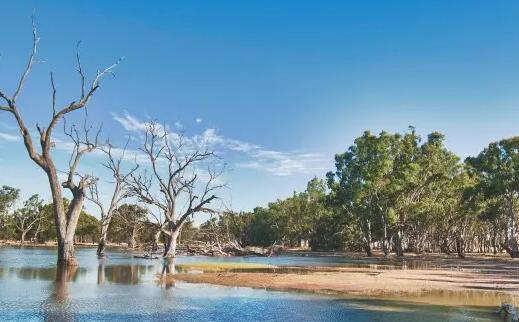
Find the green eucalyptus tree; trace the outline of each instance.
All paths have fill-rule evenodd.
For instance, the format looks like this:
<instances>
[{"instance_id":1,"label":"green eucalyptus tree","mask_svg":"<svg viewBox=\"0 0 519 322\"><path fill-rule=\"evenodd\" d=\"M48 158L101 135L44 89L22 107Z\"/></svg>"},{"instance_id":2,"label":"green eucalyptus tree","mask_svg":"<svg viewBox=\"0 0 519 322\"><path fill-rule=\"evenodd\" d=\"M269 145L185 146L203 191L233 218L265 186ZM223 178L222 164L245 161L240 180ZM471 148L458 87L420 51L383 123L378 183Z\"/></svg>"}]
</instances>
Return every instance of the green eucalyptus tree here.
<instances>
[{"instance_id":1,"label":"green eucalyptus tree","mask_svg":"<svg viewBox=\"0 0 519 322\"><path fill-rule=\"evenodd\" d=\"M0 229L4 228L6 223L8 214L12 209L17 199L18 201L20 191L18 189L4 185L0 189Z\"/></svg>"},{"instance_id":2,"label":"green eucalyptus tree","mask_svg":"<svg viewBox=\"0 0 519 322\"><path fill-rule=\"evenodd\" d=\"M364 247L367 255L371 257L372 240L376 224L379 228L378 233L383 251L387 255L390 249L388 230L393 221L392 196L390 192L391 181L398 144L399 136L381 132L378 137L367 130L363 135L355 140L354 144L344 153L335 156L336 171L327 175L330 189L334 191L334 195L342 201L345 207L355 215L358 224L362 231Z\"/></svg>"},{"instance_id":3,"label":"green eucalyptus tree","mask_svg":"<svg viewBox=\"0 0 519 322\"><path fill-rule=\"evenodd\" d=\"M470 167L472 172L477 175L476 191L486 198L499 200L503 208L507 223L506 228L506 240L503 246L512 258L518 258L519 256L517 217L516 211L519 204L519 136L492 143L486 148L476 157L467 158L466 162Z\"/></svg>"}]
</instances>

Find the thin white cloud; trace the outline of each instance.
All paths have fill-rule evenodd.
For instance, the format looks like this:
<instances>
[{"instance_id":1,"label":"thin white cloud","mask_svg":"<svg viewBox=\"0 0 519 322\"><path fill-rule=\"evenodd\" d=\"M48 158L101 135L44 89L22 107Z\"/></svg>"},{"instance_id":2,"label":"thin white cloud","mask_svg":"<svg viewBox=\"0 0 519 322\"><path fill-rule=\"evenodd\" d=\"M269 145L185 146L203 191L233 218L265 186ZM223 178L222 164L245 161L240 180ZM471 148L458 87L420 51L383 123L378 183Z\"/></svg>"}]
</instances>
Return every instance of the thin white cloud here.
<instances>
[{"instance_id":1,"label":"thin white cloud","mask_svg":"<svg viewBox=\"0 0 519 322\"><path fill-rule=\"evenodd\" d=\"M20 140L21 139L19 135L9 134L11 133L0 132L0 140L4 141L15 142Z\"/></svg>"},{"instance_id":2,"label":"thin white cloud","mask_svg":"<svg viewBox=\"0 0 519 322\"><path fill-rule=\"evenodd\" d=\"M260 170L276 176L286 176L300 174L313 173L325 169L325 165L328 160L323 157L323 155L316 153L292 152L274 151L276 150L266 149L259 145L223 136L218 133L216 129L212 128L208 128L202 133L189 138L184 139L190 143L197 146L209 146L215 149L224 150L222 152L231 151L239 154L244 161L236 163L236 166L240 168ZM114 120L121 124L126 130L134 132L143 132L146 128L146 123L127 113L123 117L113 113ZM177 137L178 133L170 132L172 138Z\"/></svg>"},{"instance_id":3,"label":"thin white cloud","mask_svg":"<svg viewBox=\"0 0 519 322\"><path fill-rule=\"evenodd\" d=\"M261 149L257 149L251 152L252 161L238 163L237 166L243 168L256 169L260 169L276 176L286 176L298 174L313 174L317 171L321 171L325 169L324 164L328 161L320 154L311 153L284 152Z\"/></svg>"},{"instance_id":4,"label":"thin white cloud","mask_svg":"<svg viewBox=\"0 0 519 322\"><path fill-rule=\"evenodd\" d=\"M150 124L151 120L147 121L143 121L139 120L133 116L128 113L126 113L122 116L112 112L113 119L122 125L126 130L130 132L134 132L142 134L146 131L148 125ZM159 133L164 133L164 126L158 122L155 127ZM171 131L165 126L171 136L177 136L177 134Z\"/></svg>"},{"instance_id":5,"label":"thin white cloud","mask_svg":"<svg viewBox=\"0 0 519 322\"><path fill-rule=\"evenodd\" d=\"M208 128L200 135L195 135L192 139L200 145L206 145L219 146L233 151L244 152L249 152L255 149L260 149L260 146L234 139L227 138L218 134L216 130L212 128Z\"/></svg>"},{"instance_id":6,"label":"thin white cloud","mask_svg":"<svg viewBox=\"0 0 519 322\"><path fill-rule=\"evenodd\" d=\"M145 122L141 122L134 118L134 117L127 113L124 114L124 116L120 116L114 113L113 114L113 118L125 128L125 130L132 132L138 132L145 131L146 129L146 124Z\"/></svg>"},{"instance_id":7,"label":"thin white cloud","mask_svg":"<svg viewBox=\"0 0 519 322\"><path fill-rule=\"evenodd\" d=\"M200 118L196 118L195 121L197 123L201 123L202 121L202 119Z\"/></svg>"},{"instance_id":8,"label":"thin white cloud","mask_svg":"<svg viewBox=\"0 0 519 322\"><path fill-rule=\"evenodd\" d=\"M266 149L258 145L234 139L224 137L218 134L215 129L208 128L200 136L196 136L195 139L209 143L210 145L223 147L229 150L243 153L249 160L243 162L239 162L235 165L241 168L262 170L276 176L285 176L298 174L313 173L317 171L325 169L324 165L327 160L320 154L315 153L285 152L277 151Z\"/></svg>"},{"instance_id":9,"label":"thin white cloud","mask_svg":"<svg viewBox=\"0 0 519 322\"><path fill-rule=\"evenodd\" d=\"M17 126L2 122L0 122L0 128L2 128L8 130L17 130L18 128Z\"/></svg>"}]
</instances>

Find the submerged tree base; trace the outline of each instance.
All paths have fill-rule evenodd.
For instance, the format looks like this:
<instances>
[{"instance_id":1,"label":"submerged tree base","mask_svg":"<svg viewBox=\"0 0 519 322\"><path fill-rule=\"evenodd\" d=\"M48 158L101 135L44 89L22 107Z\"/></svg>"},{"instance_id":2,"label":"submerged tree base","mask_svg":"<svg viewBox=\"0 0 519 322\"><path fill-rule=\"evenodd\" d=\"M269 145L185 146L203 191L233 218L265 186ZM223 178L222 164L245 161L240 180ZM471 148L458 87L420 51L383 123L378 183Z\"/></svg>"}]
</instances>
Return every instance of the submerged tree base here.
<instances>
[{"instance_id":1,"label":"submerged tree base","mask_svg":"<svg viewBox=\"0 0 519 322\"><path fill-rule=\"evenodd\" d=\"M75 267L79 266L79 264L78 260L74 257L70 258L62 259L58 259L57 264L58 267Z\"/></svg>"}]
</instances>

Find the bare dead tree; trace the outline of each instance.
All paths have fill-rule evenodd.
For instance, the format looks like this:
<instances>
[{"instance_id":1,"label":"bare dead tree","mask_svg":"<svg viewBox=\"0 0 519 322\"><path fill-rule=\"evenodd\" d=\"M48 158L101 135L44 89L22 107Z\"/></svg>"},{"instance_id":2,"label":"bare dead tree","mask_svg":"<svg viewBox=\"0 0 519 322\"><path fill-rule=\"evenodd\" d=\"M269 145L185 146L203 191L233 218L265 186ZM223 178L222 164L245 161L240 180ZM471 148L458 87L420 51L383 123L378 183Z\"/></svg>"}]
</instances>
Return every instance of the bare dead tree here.
<instances>
[{"instance_id":1,"label":"bare dead tree","mask_svg":"<svg viewBox=\"0 0 519 322\"><path fill-rule=\"evenodd\" d=\"M166 222L165 221L162 214L162 209L156 207L158 211L153 211L149 208L149 218L147 224L153 232L152 239L149 249L151 255L152 254L159 251L159 241Z\"/></svg>"},{"instance_id":2,"label":"bare dead tree","mask_svg":"<svg viewBox=\"0 0 519 322\"><path fill-rule=\"evenodd\" d=\"M43 225L45 221L45 214L42 214L42 216L40 216L35 227L34 228L33 234L31 238L31 241L36 244L37 243L39 242L39 236L43 230Z\"/></svg>"},{"instance_id":3,"label":"bare dead tree","mask_svg":"<svg viewBox=\"0 0 519 322\"><path fill-rule=\"evenodd\" d=\"M11 221L16 230L20 233L20 242L22 245L25 241L25 238L28 232L37 224L41 221L44 215L43 208L43 200L40 200L38 195L32 195L29 199L25 201L23 207L17 210L13 213L11 217Z\"/></svg>"},{"instance_id":4,"label":"bare dead tree","mask_svg":"<svg viewBox=\"0 0 519 322\"><path fill-rule=\"evenodd\" d=\"M113 180L108 183L113 185L112 193L107 207L101 200L98 188L98 180L93 184L89 186L89 192L86 197L99 208L101 217L101 235L98 242L97 254L99 257L103 257L106 244L108 230L112 219L120 203L128 196L127 191L128 191L127 182L130 175L138 169L138 164L125 173L122 168L122 164L125 157L129 141L129 139L122 150L115 150L113 146L108 142L101 150L106 154L107 161L101 164L110 171Z\"/></svg>"},{"instance_id":5,"label":"bare dead tree","mask_svg":"<svg viewBox=\"0 0 519 322\"><path fill-rule=\"evenodd\" d=\"M202 148L198 145L189 143L183 134L170 134L166 128L153 121L147 123L144 140L141 149L148 159L150 170L131 175L129 183L130 193L142 202L158 207L164 216L164 224L161 231L165 236L165 246L163 257L168 258L174 258L179 234L183 225L189 217L202 212L210 213L215 212L208 206L217 199L216 191L225 185L218 183L218 177L223 173L223 166L220 171L213 171L217 159L214 153L206 148ZM207 171L204 176L200 167L207 164Z\"/></svg>"},{"instance_id":6,"label":"bare dead tree","mask_svg":"<svg viewBox=\"0 0 519 322\"><path fill-rule=\"evenodd\" d=\"M103 70L98 71L91 83L87 87L85 75L82 68L79 52L79 42L77 49L77 69L81 82L79 97L61 108L56 107L56 89L53 74L49 74L52 91L52 116L47 127L36 126L38 131L40 148L39 152L20 112L17 100L22 92L27 79L32 70L35 63L38 46L40 39L33 19L33 46L25 69L20 78L13 94L10 96L0 89L0 106L0 110L12 114L22 135L24 144L30 158L46 173L50 186L53 202L55 222L58 242L58 264L71 265L78 265L74 253L74 236L78 220L83 204L86 190L92 182L90 177L80 177L79 182L75 182L78 176L77 169L82 156L96 148L96 144L88 140L88 132L79 137L79 132L73 127L69 133L69 137L76 138L70 160L67 178L65 182L61 183L58 177L58 171L53 161L52 150L55 145L52 134L59 122L68 114L86 107L99 88L101 79L106 75L113 74L113 69L118 65L119 61ZM63 201L63 193L62 188L68 189L72 194L72 200L66 210Z\"/></svg>"}]
</instances>

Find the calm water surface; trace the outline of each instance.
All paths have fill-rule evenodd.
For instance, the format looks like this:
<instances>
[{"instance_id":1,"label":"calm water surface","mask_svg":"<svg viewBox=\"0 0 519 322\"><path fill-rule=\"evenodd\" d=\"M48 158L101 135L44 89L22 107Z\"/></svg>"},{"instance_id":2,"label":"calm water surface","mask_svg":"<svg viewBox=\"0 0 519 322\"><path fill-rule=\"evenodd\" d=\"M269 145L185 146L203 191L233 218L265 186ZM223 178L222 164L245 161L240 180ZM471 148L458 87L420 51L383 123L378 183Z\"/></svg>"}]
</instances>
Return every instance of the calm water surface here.
<instances>
[{"instance_id":1,"label":"calm water surface","mask_svg":"<svg viewBox=\"0 0 519 322\"><path fill-rule=\"evenodd\" d=\"M166 284L159 282L157 277L166 272L161 260L134 259L131 254L118 251L109 251L107 259L97 260L94 248L83 248L76 250L81 267L70 270L57 270L55 266L56 255L55 249L35 248L18 248L0 247L0 321L285 321L497 321L497 317L490 313L490 308L455 307L417 304L406 300L360 299L336 298L305 294L176 282ZM192 262L227 261L261 262L277 265L337 265L360 264L373 265L341 258L279 256L270 258L223 258L179 257L178 263ZM448 300L448 294L438 294Z\"/></svg>"}]
</instances>

